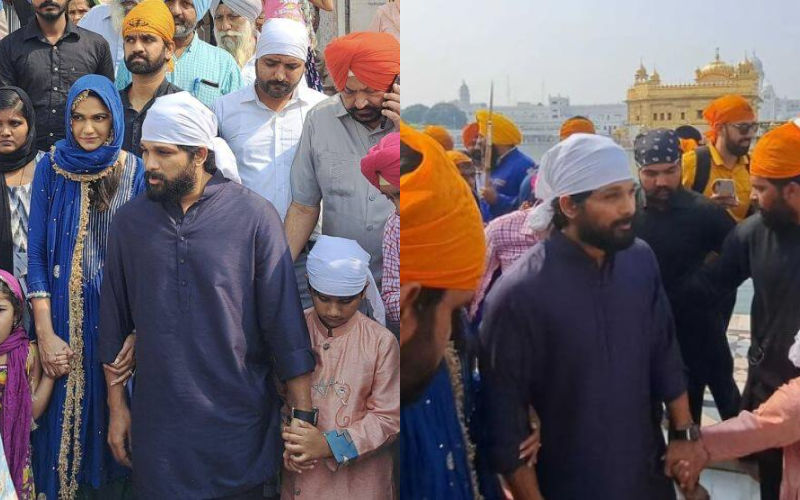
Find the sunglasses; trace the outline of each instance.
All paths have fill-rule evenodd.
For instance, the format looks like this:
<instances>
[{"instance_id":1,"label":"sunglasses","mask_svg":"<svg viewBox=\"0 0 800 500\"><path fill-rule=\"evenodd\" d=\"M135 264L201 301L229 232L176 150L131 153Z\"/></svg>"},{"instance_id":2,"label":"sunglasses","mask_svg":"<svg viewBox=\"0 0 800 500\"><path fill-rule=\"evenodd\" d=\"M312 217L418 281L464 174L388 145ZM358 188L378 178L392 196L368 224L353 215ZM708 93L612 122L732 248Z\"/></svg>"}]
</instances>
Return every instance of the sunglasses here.
<instances>
[{"instance_id":1,"label":"sunglasses","mask_svg":"<svg viewBox=\"0 0 800 500\"><path fill-rule=\"evenodd\" d=\"M728 124L737 129L738 132L742 134L746 134L752 131L756 131L758 127L758 122L750 122L748 123L734 123Z\"/></svg>"}]
</instances>

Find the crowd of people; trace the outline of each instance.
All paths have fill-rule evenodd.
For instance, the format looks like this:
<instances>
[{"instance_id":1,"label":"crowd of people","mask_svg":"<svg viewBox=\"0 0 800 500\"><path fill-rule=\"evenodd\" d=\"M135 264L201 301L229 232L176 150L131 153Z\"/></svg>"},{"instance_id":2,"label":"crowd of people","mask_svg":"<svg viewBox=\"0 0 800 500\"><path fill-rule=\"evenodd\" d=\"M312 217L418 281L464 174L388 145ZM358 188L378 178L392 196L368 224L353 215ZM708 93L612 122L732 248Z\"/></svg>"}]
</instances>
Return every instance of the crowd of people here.
<instances>
[{"instance_id":1,"label":"crowd of people","mask_svg":"<svg viewBox=\"0 0 800 500\"><path fill-rule=\"evenodd\" d=\"M514 122L499 113L481 109L462 131L460 151L446 129L433 125L419 131L401 127L401 283L401 494L402 498L615 498L708 498L699 473L711 462L747 456L757 463L761 498L787 500L798 496L800 429L800 314L796 305L800 299L800 118L760 132L753 108L742 95L726 95L712 101L702 113L709 127L705 134L691 126L645 130L632 141L632 156L609 137L597 135L591 120L577 115L563 122L559 140L537 163L521 151L522 135ZM741 394L733 376L733 360L726 336L739 286L749 278L753 283L747 381ZM700 427L706 388L713 397L722 423Z\"/></svg>"},{"instance_id":2,"label":"crowd of people","mask_svg":"<svg viewBox=\"0 0 800 500\"><path fill-rule=\"evenodd\" d=\"M0 4L0 257L0 497L25 499L122 498L388 498L396 491L394 442L400 430L399 265L400 115L399 0L378 9L370 31L354 31L321 45L316 36L320 10L335 9L332 0L111 0L94 6L90 0L24 0Z\"/></svg>"}]
</instances>

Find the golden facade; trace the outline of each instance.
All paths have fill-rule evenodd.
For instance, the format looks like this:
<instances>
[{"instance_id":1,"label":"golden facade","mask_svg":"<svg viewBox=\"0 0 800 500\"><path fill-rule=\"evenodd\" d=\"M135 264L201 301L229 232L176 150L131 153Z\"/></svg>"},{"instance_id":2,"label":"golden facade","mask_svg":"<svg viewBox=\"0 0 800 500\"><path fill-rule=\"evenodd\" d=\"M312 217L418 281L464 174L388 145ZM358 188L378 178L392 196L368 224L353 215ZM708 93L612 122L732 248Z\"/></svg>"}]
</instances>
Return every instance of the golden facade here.
<instances>
[{"instance_id":1,"label":"golden facade","mask_svg":"<svg viewBox=\"0 0 800 500\"><path fill-rule=\"evenodd\" d=\"M628 123L632 129L673 128L687 124L694 126L704 132L708 126L702 116L702 112L712 100L727 94L740 94L750 102L757 114L759 98L759 82L760 76L753 62L747 59L734 66L721 61L718 49L715 60L702 68L696 70L695 83L689 84L666 85L661 83L660 76L656 70L650 76L642 65L636 70L634 85L627 90Z\"/></svg>"}]
</instances>

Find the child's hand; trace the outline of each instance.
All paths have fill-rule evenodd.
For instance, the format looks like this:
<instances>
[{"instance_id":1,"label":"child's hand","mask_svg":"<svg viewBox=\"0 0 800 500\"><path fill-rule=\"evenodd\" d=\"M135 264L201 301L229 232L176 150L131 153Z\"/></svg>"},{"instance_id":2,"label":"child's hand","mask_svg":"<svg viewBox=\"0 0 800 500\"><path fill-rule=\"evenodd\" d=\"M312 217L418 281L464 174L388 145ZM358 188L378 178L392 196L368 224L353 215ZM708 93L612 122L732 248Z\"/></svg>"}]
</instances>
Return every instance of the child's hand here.
<instances>
[{"instance_id":1,"label":"child's hand","mask_svg":"<svg viewBox=\"0 0 800 500\"><path fill-rule=\"evenodd\" d=\"M283 457L284 467L288 470L302 475L303 471L313 469L316 465L318 461L314 460L301 464L296 463L290 452L288 450L284 450Z\"/></svg>"},{"instance_id":2,"label":"child's hand","mask_svg":"<svg viewBox=\"0 0 800 500\"><path fill-rule=\"evenodd\" d=\"M333 455L326 439L320 430L309 423L298 419L293 419L290 428L285 428L282 436L285 442L285 448L292 455L291 459L297 463L301 464L311 460L332 457Z\"/></svg>"}]
</instances>

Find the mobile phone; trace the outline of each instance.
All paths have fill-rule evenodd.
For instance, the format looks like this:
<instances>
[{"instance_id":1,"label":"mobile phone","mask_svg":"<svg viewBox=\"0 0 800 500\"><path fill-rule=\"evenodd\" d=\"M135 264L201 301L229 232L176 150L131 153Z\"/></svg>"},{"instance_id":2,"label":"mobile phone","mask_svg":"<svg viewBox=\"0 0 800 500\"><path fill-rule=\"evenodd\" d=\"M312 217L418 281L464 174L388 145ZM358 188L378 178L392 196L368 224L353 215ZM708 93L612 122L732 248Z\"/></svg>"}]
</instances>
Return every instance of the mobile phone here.
<instances>
[{"instance_id":1,"label":"mobile phone","mask_svg":"<svg viewBox=\"0 0 800 500\"><path fill-rule=\"evenodd\" d=\"M729 179L718 179L713 183L713 193L720 196L735 197L735 185L733 180Z\"/></svg>"},{"instance_id":2,"label":"mobile phone","mask_svg":"<svg viewBox=\"0 0 800 500\"><path fill-rule=\"evenodd\" d=\"M400 76L401 75L397 74L390 85L389 86L386 92L387 93L391 93L395 84L399 84L400 82ZM383 129L385 128L388 118L389 117L384 116L381 121L380 128Z\"/></svg>"}]
</instances>

